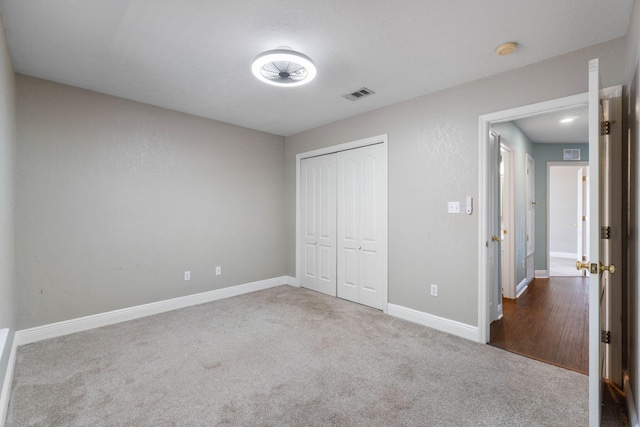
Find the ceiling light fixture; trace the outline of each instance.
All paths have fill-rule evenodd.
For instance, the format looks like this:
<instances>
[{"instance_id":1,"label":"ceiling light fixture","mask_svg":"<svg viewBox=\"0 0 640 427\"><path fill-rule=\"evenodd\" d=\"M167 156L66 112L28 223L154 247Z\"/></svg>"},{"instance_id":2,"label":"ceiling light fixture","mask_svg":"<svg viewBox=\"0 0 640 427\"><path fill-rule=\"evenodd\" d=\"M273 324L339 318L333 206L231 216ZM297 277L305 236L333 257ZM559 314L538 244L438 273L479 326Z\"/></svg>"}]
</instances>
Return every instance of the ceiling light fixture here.
<instances>
[{"instance_id":1,"label":"ceiling light fixture","mask_svg":"<svg viewBox=\"0 0 640 427\"><path fill-rule=\"evenodd\" d=\"M252 72L258 79L268 84L286 87L290 87L299 86L308 83L314 79L316 75L316 69L312 60L304 54L287 49L276 49L260 53L254 60L252 66Z\"/></svg>"},{"instance_id":2,"label":"ceiling light fixture","mask_svg":"<svg viewBox=\"0 0 640 427\"><path fill-rule=\"evenodd\" d=\"M567 124L565 123L570 123L574 121L579 117L577 116L572 116L560 120L560 123Z\"/></svg>"},{"instance_id":3,"label":"ceiling light fixture","mask_svg":"<svg viewBox=\"0 0 640 427\"><path fill-rule=\"evenodd\" d=\"M512 53L517 49L518 45L517 43L513 42L506 42L508 43L504 43L497 47L496 52L497 56L506 56Z\"/></svg>"}]
</instances>

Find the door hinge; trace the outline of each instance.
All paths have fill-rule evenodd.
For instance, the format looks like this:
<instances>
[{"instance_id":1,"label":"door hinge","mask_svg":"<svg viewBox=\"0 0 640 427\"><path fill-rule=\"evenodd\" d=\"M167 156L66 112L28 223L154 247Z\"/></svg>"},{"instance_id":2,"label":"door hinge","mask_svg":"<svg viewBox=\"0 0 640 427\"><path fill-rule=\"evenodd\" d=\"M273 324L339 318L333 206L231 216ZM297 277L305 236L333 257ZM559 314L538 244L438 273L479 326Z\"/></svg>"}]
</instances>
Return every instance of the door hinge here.
<instances>
[{"instance_id":1,"label":"door hinge","mask_svg":"<svg viewBox=\"0 0 640 427\"><path fill-rule=\"evenodd\" d=\"M605 344L610 344L611 335L610 337L610 331L601 330L601 342Z\"/></svg>"},{"instance_id":2,"label":"door hinge","mask_svg":"<svg viewBox=\"0 0 640 427\"><path fill-rule=\"evenodd\" d=\"M611 227L609 226L601 226L601 233L600 238L603 239L610 239L611 237Z\"/></svg>"},{"instance_id":3,"label":"door hinge","mask_svg":"<svg viewBox=\"0 0 640 427\"><path fill-rule=\"evenodd\" d=\"M601 122L601 135L609 135L610 133L610 125L611 125L610 121L603 121L605 122Z\"/></svg>"}]
</instances>

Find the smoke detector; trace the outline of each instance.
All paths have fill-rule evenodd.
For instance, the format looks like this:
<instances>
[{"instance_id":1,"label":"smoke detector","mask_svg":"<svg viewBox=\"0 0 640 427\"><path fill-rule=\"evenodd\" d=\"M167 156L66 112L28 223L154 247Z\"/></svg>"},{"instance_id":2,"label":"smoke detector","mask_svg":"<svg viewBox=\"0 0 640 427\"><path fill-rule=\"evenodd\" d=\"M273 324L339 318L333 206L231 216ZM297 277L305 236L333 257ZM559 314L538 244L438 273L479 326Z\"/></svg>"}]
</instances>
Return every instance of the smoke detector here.
<instances>
[{"instance_id":1,"label":"smoke detector","mask_svg":"<svg viewBox=\"0 0 640 427\"><path fill-rule=\"evenodd\" d=\"M508 43L504 43L497 47L496 52L497 56L506 56L514 52L517 48L517 43L513 42L506 42Z\"/></svg>"},{"instance_id":2,"label":"smoke detector","mask_svg":"<svg viewBox=\"0 0 640 427\"><path fill-rule=\"evenodd\" d=\"M316 69L312 60L304 54L287 49L274 49L259 54L254 60L252 66L252 73L262 82L276 86L291 87L303 85L308 83L314 79L316 75Z\"/></svg>"}]
</instances>

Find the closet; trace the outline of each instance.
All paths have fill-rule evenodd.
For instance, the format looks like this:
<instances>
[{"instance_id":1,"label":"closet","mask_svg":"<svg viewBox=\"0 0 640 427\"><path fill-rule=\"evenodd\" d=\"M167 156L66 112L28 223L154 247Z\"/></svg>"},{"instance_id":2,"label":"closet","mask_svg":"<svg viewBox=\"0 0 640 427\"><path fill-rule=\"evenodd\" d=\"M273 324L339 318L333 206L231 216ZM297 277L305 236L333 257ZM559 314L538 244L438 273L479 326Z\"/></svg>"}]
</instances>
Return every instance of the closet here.
<instances>
[{"instance_id":1,"label":"closet","mask_svg":"<svg viewBox=\"0 0 640 427\"><path fill-rule=\"evenodd\" d=\"M380 143L300 160L300 259L301 265L300 286L383 310L387 301L387 175L386 144Z\"/></svg>"}]
</instances>

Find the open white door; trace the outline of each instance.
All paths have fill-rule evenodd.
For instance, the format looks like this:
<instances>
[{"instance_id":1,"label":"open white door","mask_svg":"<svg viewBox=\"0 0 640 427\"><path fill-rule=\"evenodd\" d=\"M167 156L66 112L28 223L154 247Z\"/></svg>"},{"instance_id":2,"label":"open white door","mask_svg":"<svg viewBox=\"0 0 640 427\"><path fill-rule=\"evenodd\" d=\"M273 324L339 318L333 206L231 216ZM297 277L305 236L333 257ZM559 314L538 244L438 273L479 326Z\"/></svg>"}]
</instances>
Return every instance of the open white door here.
<instances>
[{"instance_id":1,"label":"open white door","mask_svg":"<svg viewBox=\"0 0 640 427\"><path fill-rule=\"evenodd\" d=\"M500 136L492 131L490 134L490 141L488 165L490 187L488 200L492 200L489 209L489 230L491 234L491 241L487 242L488 252L490 297L490 322L502 318L502 278L500 260L501 245L500 206L500 185L499 176L500 154Z\"/></svg>"},{"instance_id":2,"label":"open white door","mask_svg":"<svg viewBox=\"0 0 640 427\"><path fill-rule=\"evenodd\" d=\"M599 426L601 421L603 379L610 379L617 383L617 376L621 374L621 286L620 275L615 275L616 267L620 267L621 253L620 247L621 198L616 195L620 187L617 183L621 169L620 159L616 153L620 150L619 143L614 136L621 133L619 116L614 119L609 114L616 114L621 104L621 87L605 91L600 91L598 59L589 61L589 158L590 238L589 262L582 264L578 260L578 267L588 268L590 272L589 288L589 424L593 427Z\"/></svg>"}]
</instances>

